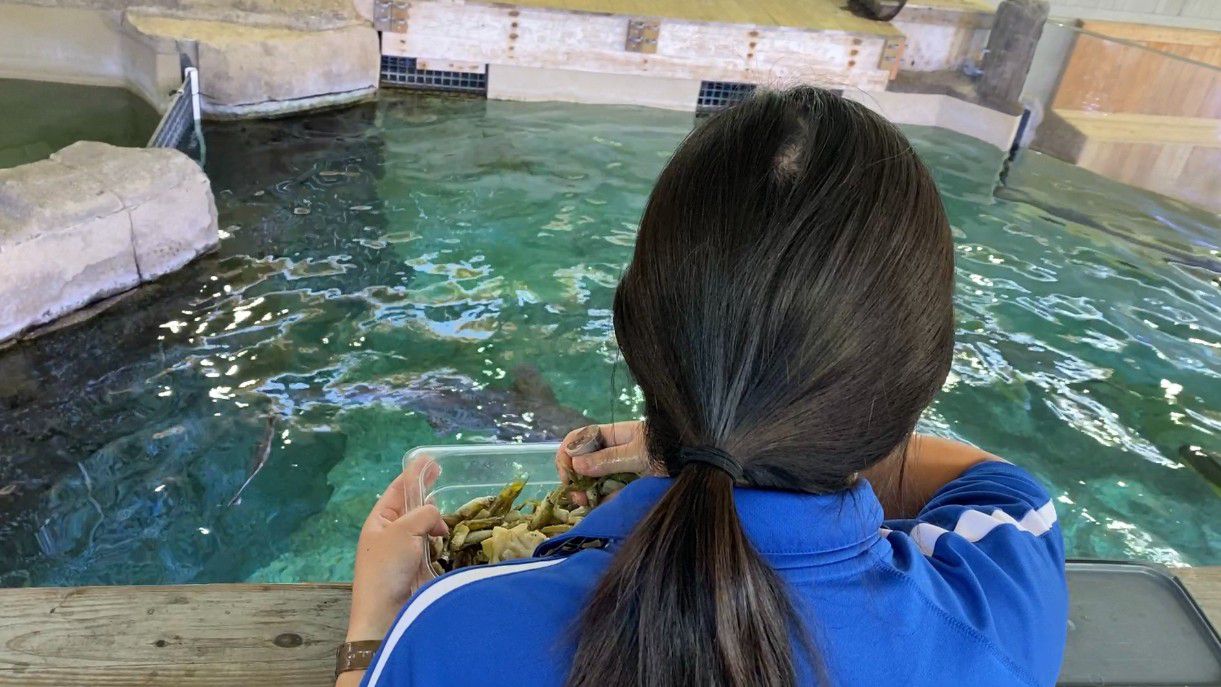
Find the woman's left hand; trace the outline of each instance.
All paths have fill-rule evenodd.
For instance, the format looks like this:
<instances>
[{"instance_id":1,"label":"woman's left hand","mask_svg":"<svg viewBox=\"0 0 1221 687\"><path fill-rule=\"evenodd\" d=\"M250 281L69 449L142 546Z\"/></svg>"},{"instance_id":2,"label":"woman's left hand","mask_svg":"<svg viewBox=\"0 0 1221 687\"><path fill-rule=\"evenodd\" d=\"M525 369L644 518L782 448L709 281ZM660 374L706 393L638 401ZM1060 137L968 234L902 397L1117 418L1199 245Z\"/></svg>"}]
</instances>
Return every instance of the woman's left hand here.
<instances>
[{"instance_id":1,"label":"woman's left hand","mask_svg":"<svg viewBox=\"0 0 1221 687\"><path fill-rule=\"evenodd\" d=\"M421 481L426 488L432 485L440 473L439 465L425 456L415 461L387 487L364 523L358 542L353 581L352 604L346 641L382 639L387 633L399 611L414 592L431 577L421 537L426 535L441 536L449 531L434 505L422 505Z\"/></svg>"}]
</instances>

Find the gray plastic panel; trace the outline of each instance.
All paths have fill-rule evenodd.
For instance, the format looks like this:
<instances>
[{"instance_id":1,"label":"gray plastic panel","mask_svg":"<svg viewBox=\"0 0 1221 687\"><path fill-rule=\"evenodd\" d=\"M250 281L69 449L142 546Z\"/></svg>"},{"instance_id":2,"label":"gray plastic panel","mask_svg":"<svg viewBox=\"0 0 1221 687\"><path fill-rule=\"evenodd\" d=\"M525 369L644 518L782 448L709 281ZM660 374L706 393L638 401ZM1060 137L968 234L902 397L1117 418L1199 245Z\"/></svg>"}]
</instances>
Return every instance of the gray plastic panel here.
<instances>
[{"instance_id":1,"label":"gray plastic panel","mask_svg":"<svg viewBox=\"0 0 1221 687\"><path fill-rule=\"evenodd\" d=\"M1066 652L1058 684L1063 686L1104 685L1121 687L1158 686L1221 686L1221 640L1183 586L1165 570L1152 565L1118 562L1069 562L1067 566L1070 597L1070 620Z\"/></svg>"}]
</instances>

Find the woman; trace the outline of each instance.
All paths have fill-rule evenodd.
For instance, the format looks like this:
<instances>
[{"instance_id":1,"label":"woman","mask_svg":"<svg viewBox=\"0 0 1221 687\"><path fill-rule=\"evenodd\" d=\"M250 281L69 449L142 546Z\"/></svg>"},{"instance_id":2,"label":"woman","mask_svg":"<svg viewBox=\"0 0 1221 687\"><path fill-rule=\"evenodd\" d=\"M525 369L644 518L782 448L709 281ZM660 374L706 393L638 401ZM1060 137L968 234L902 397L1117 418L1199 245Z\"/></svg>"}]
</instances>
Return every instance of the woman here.
<instances>
[{"instance_id":1,"label":"woman","mask_svg":"<svg viewBox=\"0 0 1221 687\"><path fill-rule=\"evenodd\" d=\"M1067 604L1062 541L1048 493L1021 469L968 446L912 435L917 419L945 381L953 351L951 233L932 178L900 131L861 106L812 87L755 96L697 126L662 172L643 215L634 255L614 297L616 341L645 401L645 422L602 426L607 449L586 456L558 455L561 472L593 475L629 469L669 476L638 479L568 533L544 543L532 559L451 573L411 596L420 549L412 536L446 531L434 507L405 509L399 484L391 485L364 528L358 550L349 641L386 639L363 678L367 685L566 685L570 687L864 685L1053 685L1065 640ZM342 672L339 684L357 684L361 671Z\"/></svg>"}]
</instances>

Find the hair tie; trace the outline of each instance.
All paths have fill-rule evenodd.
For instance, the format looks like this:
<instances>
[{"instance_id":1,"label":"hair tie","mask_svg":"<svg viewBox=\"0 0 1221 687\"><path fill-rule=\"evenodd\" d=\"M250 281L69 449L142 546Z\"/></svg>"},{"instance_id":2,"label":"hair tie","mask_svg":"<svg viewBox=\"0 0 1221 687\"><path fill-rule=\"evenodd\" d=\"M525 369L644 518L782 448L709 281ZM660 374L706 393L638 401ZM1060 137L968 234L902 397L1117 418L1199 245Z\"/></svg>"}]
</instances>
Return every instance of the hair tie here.
<instances>
[{"instance_id":1,"label":"hair tie","mask_svg":"<svg viewBox=\"0 0 1221 687\"><path fill-rule=\"evenodd\" d=\"M726 473L736 482L741 480L743 476L743 466L727 452L712 446L700 446L696 447L684 447L679 450L679 469L691 463L703 463L716 468Z\"/></svg>"}]
</instances>

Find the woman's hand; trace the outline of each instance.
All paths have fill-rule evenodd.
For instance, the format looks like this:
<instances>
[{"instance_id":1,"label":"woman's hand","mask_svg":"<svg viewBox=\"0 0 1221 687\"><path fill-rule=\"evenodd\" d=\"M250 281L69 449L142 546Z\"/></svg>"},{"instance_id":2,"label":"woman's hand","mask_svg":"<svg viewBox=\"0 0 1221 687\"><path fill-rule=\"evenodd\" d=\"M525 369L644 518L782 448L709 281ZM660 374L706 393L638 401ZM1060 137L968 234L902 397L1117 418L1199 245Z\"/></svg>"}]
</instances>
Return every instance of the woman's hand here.
<instances>
[{"instance_id":1,"label":"woman's hand","mask_svg":"<svg viewBox=\"0 0 1221 687\"><path fill-rule=\"evenodd\" d=\"M390 628L398 612L410 597L430 576L421 537L425 535L442 536L448 529L434 505L422 505L421 476L426 487L434 483L440 472L439 466L429 458L423 457L415 461L387 487L364 523L358 542L353 581L352 604L346 641L382 639Z\"/></svg>"},{"instance_id":2,"label":"woman's hand","mask_svg":"<svg viewBox=\"0 0 1221 687\"><path fill-rule=\"evenodd\" d=\"M649 458L645 440L644 424L640 421L626 421L612 424L597 425L601 449L588 452L589 448L568 446L589 428L575 429L566 436L557 452L555 461L561 480L570 481L577 476L600 477L616 473L663 474Z\"/></svg>"}]
</instances>

